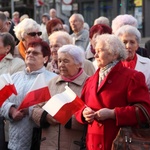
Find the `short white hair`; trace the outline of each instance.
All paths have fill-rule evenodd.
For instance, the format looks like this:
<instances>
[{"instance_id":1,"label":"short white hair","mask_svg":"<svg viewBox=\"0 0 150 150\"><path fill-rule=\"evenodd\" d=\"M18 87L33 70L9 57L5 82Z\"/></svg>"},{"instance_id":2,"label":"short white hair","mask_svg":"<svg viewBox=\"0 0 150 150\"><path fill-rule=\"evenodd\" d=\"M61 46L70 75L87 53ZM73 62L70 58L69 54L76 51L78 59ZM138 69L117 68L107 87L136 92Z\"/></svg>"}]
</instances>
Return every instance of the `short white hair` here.
<instances>
[{"instance_id":1,"label":"short white hair","mask_svg":"<svg viewBox=\"0 0 150 150\"><path fill-rule=\"evenodd\" d=\"M104 24L108 26L110 26L110 22L108 18L102 16L100 17L96 19L95 18L94 25L99 24Z\"/></svg>"},{"instance_id":2,"label":"short white hair","mask_svg":"<svg viewBox=\"0 0 150 150\"><path fill-rule=\"evenodd\" d=\"M103 35L98 35L96 38L96 47L99 42L102 43L104 43L104 48L110 52L110 53L114 55L118 55L117 61L118 60L125 60L127 57L127 52L125 48L125 46L121 40L115 35L111 34L101 34Z\"/></svg>"},{"instance_id":3,"label":"short white hair","mask_svg":"<svg viewBox=\"0 0 150 150\"><path fill-rule=\"evenodd\" d=\"M26 18L19 23L19 24L14 27L14 31L16 36L18 39L18 40L22 40L27 34L28 33L34 31L32 30L37 30L41 31L41 27L40 26L37 22L30 18Z\"/></svg>"},{"instance_id":4,"label":"short white hair","mask_svg":"<svg viewBox=\"0 0 150 150\"><path fill-rule=\"evenodd\" d=\"M83 18L82 14L77 13L73 14L69 19L69 23L70 22L71 18L74 16L84 23L84 16Z\"/></svg>"},{"instance_id":5,"label":"short white hair","mask_svg":"<svg viewBox=\"0 0 150 150\"><path fill-rule=\"evenodd\" d=\"M58 55L61 53L66 53L69 54L74 60L76 65L77 64L81 64L81 66L83 69L85 57L83 49L78 46L70 44L66 45L62 45L64 46L60 47L58 51Z\"/></svg>"},{"instance_id":6,"label":"short white hair","mask_svg":"<svg viewBox=\"0 0 150 150\"><path fill-rule=\"evenodd\" d=\"M72 36L68 33L64 31L56 31L58 32L54 32L48 37L49 41L53 40L55 38L59 39L63 39L62 42L66 41L64 42L67 44L72 44L73 42Z\"/></svg>"},{"instance_id":7,"label":"short white hair","mask_svg":"<svg viewBox=\"0 0 150 150\"><path fill-rule=\"evenodd\" d=\"M127 33L135 36L138 43L140 43L141 39L141 34L137 28L130 25L125 25L121 27L116 31L115 35L119 37L120 37L124 34Z\"/></svg>"}]
</instances>

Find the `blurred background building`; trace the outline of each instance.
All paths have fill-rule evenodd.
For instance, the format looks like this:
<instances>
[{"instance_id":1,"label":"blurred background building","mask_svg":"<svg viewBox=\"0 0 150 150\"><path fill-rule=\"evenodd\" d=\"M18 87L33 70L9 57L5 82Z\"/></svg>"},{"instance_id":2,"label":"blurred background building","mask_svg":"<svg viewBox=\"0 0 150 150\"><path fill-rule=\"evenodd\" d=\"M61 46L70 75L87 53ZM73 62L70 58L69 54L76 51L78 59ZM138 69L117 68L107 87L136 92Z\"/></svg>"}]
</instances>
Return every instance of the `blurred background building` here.
<instances>
[{"instance_id":1,"label":"blurred background building","mask_svg":"<svg viewBox=\"0 0 150 150\"><path fill-rule=\"evenodd\" d=\"M150 37L150 28L149 30L150 24L150 17L149 12L150 4L150 0L0 0L0 11L9 11L11 15L14 11L19 11L20 15L27 14L32 18L36 20L39 23L41 23L41 18L42 14L46 12L49 13L50 8L55 8L57 11L57 16L61 18L65 21L66 24L69 24L68 19L70 15L76 12L80 13L84 16L85 20L89 25L90 26L92 26L95 19L101 16L104 16L110 19L111 22L114 17L115 17L120 14L126 14L124 13L131 14L138 19L138 27L141 32L143 37Z\"/></svg>"}]
</instances>

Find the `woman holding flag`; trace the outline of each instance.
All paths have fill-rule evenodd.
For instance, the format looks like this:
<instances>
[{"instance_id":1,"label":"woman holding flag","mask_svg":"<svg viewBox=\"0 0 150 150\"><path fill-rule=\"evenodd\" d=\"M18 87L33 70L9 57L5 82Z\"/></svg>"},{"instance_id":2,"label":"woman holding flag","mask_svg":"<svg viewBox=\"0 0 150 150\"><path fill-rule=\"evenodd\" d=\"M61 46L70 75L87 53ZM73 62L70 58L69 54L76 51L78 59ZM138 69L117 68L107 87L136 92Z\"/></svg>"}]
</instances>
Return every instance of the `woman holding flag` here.
<instances>
[{"instance_id":1,"label":"woman holding flag","mask_svg":"<svg viewBox=\"0 0 150 150\"><path fill-rule=\"evenodd\" d=\"M60 124L59 122L55 120L52 116L42 109L42 105L39 105L34 108L33 112L32 117L37 124L42 127L42 140L40 150L72 150L78 150L80 149L79 145L74 144L74 141L80 141L81 137L82 137L83 131L84 126L76 121L74 114L71 118L65 125ZM53 78L49 83L49 87L51 96L53 96L59 93L61 93L65 91L65 87L66 85L71 89L79 96L80 96L82 88L83 87L85 82L88 77L86 73L85 73L83 69L84 59L84 52L80 47L70 44L71 45L67 45L70 37L72 36L68 36L68 33L63 33L63 46L59 48L58 53L58 66L60 73L57 77ZM57 107L58 103L52 107ZM62 119L66 116L61 116ZM62 103L62 99L60 99L61 101Z\"/></svg>"},{"instance_id":2,"label":"woman holding flag","mask_svg":"<svg viewBox=\"0 0 150 150\"><path fill-rule=\"evenodd\" d=\"M50 81L56 74L53 73L46 70L45 67L47 64L50 57L50 51L49 46L46 42L39 40L33 42L29 44L27 49L25 53L26 53L25 57L26 69L22 71L16 73L11 76L15 86L18 94L17 96L13 95L4 102L1 108L1 112L4 117L8 120L10 121L9 134L9 138L8 149L15 150L30 150L31 145L32 133L33 129L36 125L34 123L30 118L33 106L31 106L41 102L46 101L50 98L49 91L46 82ZM42 91L40 90L44 90L44 92ZM47 97L44 96L47 95Z\"/></svg>"}]
</instances>

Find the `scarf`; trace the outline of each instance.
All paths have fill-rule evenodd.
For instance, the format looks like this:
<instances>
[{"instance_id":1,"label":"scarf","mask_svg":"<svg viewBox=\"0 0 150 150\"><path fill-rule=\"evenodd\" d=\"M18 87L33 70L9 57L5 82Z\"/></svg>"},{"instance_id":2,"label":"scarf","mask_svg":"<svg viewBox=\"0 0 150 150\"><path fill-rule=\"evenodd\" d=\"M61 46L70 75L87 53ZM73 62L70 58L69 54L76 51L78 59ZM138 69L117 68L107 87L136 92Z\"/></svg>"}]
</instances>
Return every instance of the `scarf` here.
<instances>
[{"instance_id":1,"label":"scarf","mask_svg":"<svg viewBox=\"0 0 150 150\"><path fill-rule=\"evenodd\" d=\"M118 60L116 60L110 63L104 67L100 69L99 76L99 85L101 83L111 70L118 62Z\"/></svg>"},{"instance_id":2,"label":"scarf","mask_svg":"<svg viewBox=\"0 0 150 150\"><path fill-rule=\"evenodd\" d=\"M22 41L20 41L18 45L18 49L21 56L25 59L25 53L26 49Z\"/></svg>"},{"instance_id":3,"label":"scarf","mask_svg":"<svg viewBox=\"0 0 150 150\"><path fill-rule=\"evenodd\" d=\"M127 67L128 68L135 69L136 64L137 60L137 55L135 54L134 58L132 60L128 61L122 61L123 66Z\"/></svg>"},{"instance_id":4,"label":"scarf","mask_svg":"<svg viewBox=\"0 0 150 150\"><path fill-rule=\"evenodd\" d=\"M3 55L0 56L0 61L7 55L5 54Z\"/></svg>"},{"instance_id":5,"label":"scarf","mask_svg":"<svg viewBox=\"0 0 150 150\"><path fill-rule=\"evenodd\" d=\"M83 73L83 69L81 67L79 71L76 75L72 76L74 77L67 78L61 75L62 79L67 82L71 82L81 75Z\"/></svg>"}]
</instances>

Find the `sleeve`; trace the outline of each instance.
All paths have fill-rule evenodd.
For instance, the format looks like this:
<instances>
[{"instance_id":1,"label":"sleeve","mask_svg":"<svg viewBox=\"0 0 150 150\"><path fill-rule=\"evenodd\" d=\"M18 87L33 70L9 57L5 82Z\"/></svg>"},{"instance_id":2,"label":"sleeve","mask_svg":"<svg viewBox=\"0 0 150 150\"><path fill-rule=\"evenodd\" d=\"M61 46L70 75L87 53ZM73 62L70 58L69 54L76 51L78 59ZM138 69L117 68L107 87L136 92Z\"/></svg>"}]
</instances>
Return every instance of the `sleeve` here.
<instances>
[{"instance_id":1,"label":"sleeve","mask_svg":"<svg viewBox=\"0 0 150 150\"><path fill-rule=\"evenodd\" d=\"M136 125L137 123L136 115L135 110L135 106L133 106L134 104L139 103L143 105L147 110L149 113L150 111L150 99L148 89L145 82L145 78L143 74L144 73L139 72L135 72L132 76L131 78L130 76L130 81L127 90L127 100L128 106L124 107L117 107L115 108L116 120L116 124L117 126L132 125ZM141 111L140 114L141 121L144 121L145 119L145 118Z\"/></svg>"}]
</instances>

